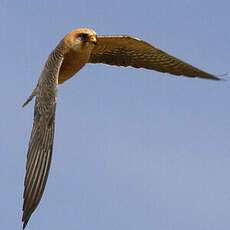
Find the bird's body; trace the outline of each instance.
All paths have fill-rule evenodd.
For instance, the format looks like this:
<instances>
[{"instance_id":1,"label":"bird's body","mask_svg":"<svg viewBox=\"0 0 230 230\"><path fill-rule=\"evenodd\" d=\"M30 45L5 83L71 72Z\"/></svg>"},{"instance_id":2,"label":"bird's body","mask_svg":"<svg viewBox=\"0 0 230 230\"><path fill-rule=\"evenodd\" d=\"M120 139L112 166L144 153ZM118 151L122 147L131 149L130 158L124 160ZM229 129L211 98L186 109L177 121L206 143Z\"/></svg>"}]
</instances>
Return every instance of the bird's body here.
<instances>
[{"instance_id":1,"label":"bird's body","mask_svg":"<svg viewBox=\"0 0 230 230\"><path fill-rule=\"evenodd\" d=\"M97 36L94 30L86 28L80 28L68 33L60 42L50 55L45 65L36 87L30 96L24 104L25 106L34 96L36 97L35 104L34 121L27 154L26 175L24 185L25 186L24 193L23 216L22 221L24 222L23 227L24 228L39 203L43 193L47 179L49 171L52 156L55 122L55 114L57 91L57 86L72 77L87 63L101 63L120 66L131 66L137 68L143 68L170 73L174 75L183 75L189 77L197 77L206 79L219 80L219 78L190 65L139 39L124 35L112 36Z\"/></svg>"},{"instance_id":2,"label":"bird's body","mask_svg":"<svg viewBox=\"0 0 230 230\"><path fill-rule=\"evenodd\" d=\"M70 78L80 70L85 64L88 60L89 57L85 55L82 55L72 50L69 51L69 52L64 55L64 58L63 63L60 69L58 80L58 84L62 84L62 83Z\"/></svg>"}]
</instances>

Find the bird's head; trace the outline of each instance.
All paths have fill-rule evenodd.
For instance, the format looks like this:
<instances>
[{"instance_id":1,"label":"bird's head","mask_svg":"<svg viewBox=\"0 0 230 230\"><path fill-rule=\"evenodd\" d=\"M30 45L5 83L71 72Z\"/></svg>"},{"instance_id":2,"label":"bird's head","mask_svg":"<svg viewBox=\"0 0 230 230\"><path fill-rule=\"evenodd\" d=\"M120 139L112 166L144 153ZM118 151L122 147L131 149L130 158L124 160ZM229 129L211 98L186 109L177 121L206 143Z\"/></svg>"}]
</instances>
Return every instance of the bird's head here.
<instances>
[{"instance_id":1,"label":"bird's head","mask_svg":"<svg viewBox=\"0 0 230 230\"><path fill-rule=\"evenodd\" d=\"M72 31L65 36L64 39L65 44L71 49L77 51L80 49L85 48L89 49L90 47L91 49L96 45L97 41L97 36L95 31L91 29L87 28L80 28Z\"/></svg>"}]
</instances>

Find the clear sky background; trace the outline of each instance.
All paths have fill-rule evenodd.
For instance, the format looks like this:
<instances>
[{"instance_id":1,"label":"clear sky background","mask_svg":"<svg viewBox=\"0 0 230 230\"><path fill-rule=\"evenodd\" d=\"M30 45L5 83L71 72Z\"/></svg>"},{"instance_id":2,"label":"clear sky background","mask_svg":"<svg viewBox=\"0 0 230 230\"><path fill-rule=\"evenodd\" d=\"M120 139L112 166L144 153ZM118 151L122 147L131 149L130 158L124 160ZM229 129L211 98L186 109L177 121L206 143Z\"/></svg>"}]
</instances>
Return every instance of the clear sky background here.
<instances>
[{"instance_id":1,"label":"clear sky background","mask_svg":"<svg viewBox=\"0 0 230 230\"><path fill-rule=\"evenodd\" d=\"M230 75L226 76L227 81L220 82L178 77L142 69L122 68L103 65L88 65L73 78L60 87L56 116L56 130L53 159L49 178L42 201L29 222L27 229L36 230L44 229L119 230L217 230L230 230ZM33 89L48 55L65 34L75 28L88 26L95 29L98 34L129 34L141 38L170 53L198 67L215 74L230 73L230 43L229 16L230 0L148 0L134 1L114 0L90 1L86 0L60 1L16 1L0 0L0 11L1 83L0 88L1 111L0 128L0 179L1 183L0 194L0 229L21 229L22 199L27 147L33 121L33 102L22 110L21 105Z\"/></svg>"}]
</instances>

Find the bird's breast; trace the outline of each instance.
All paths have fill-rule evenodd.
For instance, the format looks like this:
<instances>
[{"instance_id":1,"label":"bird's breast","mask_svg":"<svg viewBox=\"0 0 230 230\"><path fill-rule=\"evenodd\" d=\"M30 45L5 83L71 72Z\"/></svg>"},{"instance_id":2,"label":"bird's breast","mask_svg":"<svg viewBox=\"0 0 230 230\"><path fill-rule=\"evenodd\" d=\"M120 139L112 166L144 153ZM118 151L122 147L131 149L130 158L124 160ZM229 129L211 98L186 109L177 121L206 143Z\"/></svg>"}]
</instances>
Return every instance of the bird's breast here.
<instances>
[{"instance_id":1,"label":"bird's breast","mask_svg":"<svg viewBox=\"0 0 230 230\"><path fill-rule=\"evenodd\" d=\"M70 50L69 52L64 55L64 59L60 69L58 81L59 84L61 84L65 81L71 78L76 73L87 63L89 58L89 54L86 52L78 52L72 51Z\"/></svg>"}]
</instances>

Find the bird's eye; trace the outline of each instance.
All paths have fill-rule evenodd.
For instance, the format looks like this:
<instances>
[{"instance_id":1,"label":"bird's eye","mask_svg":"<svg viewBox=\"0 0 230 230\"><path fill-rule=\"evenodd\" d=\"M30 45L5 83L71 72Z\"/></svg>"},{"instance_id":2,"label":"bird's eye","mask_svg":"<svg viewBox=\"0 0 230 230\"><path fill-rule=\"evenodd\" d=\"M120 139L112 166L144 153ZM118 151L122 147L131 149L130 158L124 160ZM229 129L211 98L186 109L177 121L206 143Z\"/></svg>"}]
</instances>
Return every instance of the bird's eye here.
<instances>
[{"instance_id":1,"label":"bird's eye","mask_svg":"<svg viewBox=\"0 0 230 230\"><path fill-rule=\"evenodd\" d=\"M82 41L86 41L88 37L88 34L84 33L80 33L82 34L79 34L78 38Z\"/></svg>"}]
</instances>

